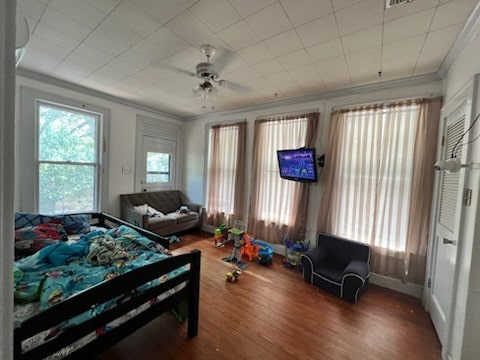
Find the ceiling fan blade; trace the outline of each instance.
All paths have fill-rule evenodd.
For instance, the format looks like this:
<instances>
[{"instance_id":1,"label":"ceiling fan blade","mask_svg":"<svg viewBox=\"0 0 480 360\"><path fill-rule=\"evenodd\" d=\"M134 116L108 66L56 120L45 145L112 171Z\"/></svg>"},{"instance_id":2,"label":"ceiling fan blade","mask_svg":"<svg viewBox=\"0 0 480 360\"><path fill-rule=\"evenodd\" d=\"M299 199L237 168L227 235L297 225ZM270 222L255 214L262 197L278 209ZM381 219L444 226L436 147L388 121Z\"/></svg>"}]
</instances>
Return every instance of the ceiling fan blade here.
<instances>
[{"instance_id":1,"label":"ceiling fan blade","mask_svg":"<svg viewBox=\"0 0 480 360\"><path fill-rule=\"evenodd\" d=\"M229 81L227 80L219 80L217 82L219 86L227 88L230 90L237 92L246 93L250 91L251 89L251 87L238 83Z\"/></svg>"},{"instance_id":2,"label":"ceiling fan blade","mask_svg":"<svg viewBox=\"0 0 480 360\"><path fill-rule=\"evenodd\" d=\"M213 63L212 67L212 71L213 70L220 74L227 64L232 61L235 53L229 49L223 48L220 50L221 56L216 56L211 62Z\"/></svg>"},{"instance_id":3,"label":"ceiling fan blade","mask_svg":"<svg viewBox=\"0 0 480 360\"><path fill-rule=\"evenodd\" d=\"M194 77L196 76L194 72L169 64L163 64L163 66L164 66L169 70L176 73L185 75L189 76Z\"/></svg>"}]
</instances>

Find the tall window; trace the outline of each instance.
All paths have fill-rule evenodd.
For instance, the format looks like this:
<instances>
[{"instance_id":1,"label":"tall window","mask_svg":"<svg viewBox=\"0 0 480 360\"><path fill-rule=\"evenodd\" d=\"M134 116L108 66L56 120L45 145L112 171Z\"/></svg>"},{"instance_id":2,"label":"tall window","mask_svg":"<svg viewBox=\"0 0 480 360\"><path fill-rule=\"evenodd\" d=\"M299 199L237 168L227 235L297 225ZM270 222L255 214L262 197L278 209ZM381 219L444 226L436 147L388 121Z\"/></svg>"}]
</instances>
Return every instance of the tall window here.
<instances>
[{"instance_id":1,"label":"tall window","mask_svg":"<svg viewBox=\"0 0 480 360\"><path fill-rule=\"evenodd\" d=\"M51 214L60 213L89 212L99 210L99 199L101 139L101 114L90 112L46 102L38 101L37 106L38 130L37 167L38 185L37 202L38 212Z\"/></svg>"},{"instance_id":2,"label":"tall window","mask_svg":"<svg viewBox=\"0 0 480 360\"><path fill-rule=\"evenodd\" d=\"M244 210L245 158L246 136L246 122L231 124L213 126L208 132L207 188L206 209L206 223L215 226L225 223L229 226L233 226L233 220L242 219Z\"/></svg>"},{"instance_id":3,"label":"tall window","mask_svg":"<svg viewBox=\"0 0 480 360\"><path fill-rule=\"evenodd\" d=\"M320 230L358 241L370 244L373 250L373 272L422 283L425 266L433 180L435 152L441 99L422 99L418 100L337 111L331 115L327 159L322 186L323 196L320 207L319 222Z\"/></svg>"},{"instance_id":4,"label":"tall window","mask_svg":"<svg viewBox=\"0 0 480 360\"><path fill-rule=\"evenodd\" d=\"M318 113L297 116L262 120L256 120L255 127L253 157L253 178L250 205L250 215L248 223L249 230L256 236L272 243L282 243L286 234L295 240L304 240L309 184L280 179L277 156L277 150L292 149L314 146L318 123Z\"/></svg>"}]
</instances>

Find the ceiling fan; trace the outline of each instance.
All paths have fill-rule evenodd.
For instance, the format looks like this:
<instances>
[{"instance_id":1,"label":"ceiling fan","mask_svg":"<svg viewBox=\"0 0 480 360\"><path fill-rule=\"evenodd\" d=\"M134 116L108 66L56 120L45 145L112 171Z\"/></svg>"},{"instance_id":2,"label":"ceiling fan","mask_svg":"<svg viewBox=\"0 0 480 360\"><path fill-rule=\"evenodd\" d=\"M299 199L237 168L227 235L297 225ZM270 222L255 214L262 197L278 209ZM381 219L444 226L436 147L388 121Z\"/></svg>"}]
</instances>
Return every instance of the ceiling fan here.
<instances>
[{"instance_id":1,"label":"ceiling fan","mask_svg":"<svg viewBox=\"0 0 480 360\"><path fill-rule=\"evenodd\" d=\"M17 13L16 25L17 29L16 30L15 62L15 66L18 66L26 50L26 46L29 40L30 36L30 31L28 23L25 17L19 17Z\"/></svg>"},{"instance_id":2,"label":"ceiling fan","mask_svg":"<svg viewBox=\"0 0 480 360\"><path fill-rule=\"evenodd\" d=\"M201 80L201 83L196 86L193 90L193 92L203 103L203 108L207 108L207 103L213 101L219 93L219 87L228 87L230 90L243 92L248 91L249 88L243 85L239 84L219 78L220 77L219 73L225 66L233 53L226 51L226 55L224 55L214 62L212 60L216 53L216 49L213 45L205 44L200 47L207 60L199 63L195 67L195 72L181 71ZM214 110L214 105L210 107Z\"/></svg>"}]
</instances>

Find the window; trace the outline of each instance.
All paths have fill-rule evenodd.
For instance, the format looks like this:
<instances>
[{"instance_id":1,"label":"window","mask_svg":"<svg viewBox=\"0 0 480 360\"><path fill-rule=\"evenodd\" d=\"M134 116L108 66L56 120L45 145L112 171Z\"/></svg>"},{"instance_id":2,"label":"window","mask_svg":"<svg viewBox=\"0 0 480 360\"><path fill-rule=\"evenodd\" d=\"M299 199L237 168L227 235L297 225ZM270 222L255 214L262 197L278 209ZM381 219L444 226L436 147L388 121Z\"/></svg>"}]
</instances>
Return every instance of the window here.
<instances>
[{"instance_id":1,"label":"window","mask_svg":"<svg viewBox=\"0 0 480 360\"><path fill-rule=\"evenodd\" d=\"M146 158L146 183L155 183L170 182L171 168L171 155L169 154L147 151Z\"/></svg>"},{"instance_id":2,"label":"window","mask_svg":"<svg viewBox=\"0 0 480 360\"><path fill-rule=\"evenodd\" d=\"M302 147L313 147L315 143L318 125L319 112L307 114L255 121L255 127L252 171L253 169L252 191L250 197L250 210L248 224L249 230L261 239L271 243L283 243L286 234L292 241L305 240L306 221L309 185L305 183L282 179L279 173L277 155L277 150L296 149Z\"/></svg>"},{"instance_id":3,"label":"window","mask_svg":"<svg viewBox=\"0 0 480 360\"><path fill-rule=\"evenodd\" d=\"M244 196L243 192L245 180L245 158L246 136L246 122L225 125L220 125L214 126L208 130L207 182L206 213L206 223L215 226L225 223L229 226L233 226L233 220L242 219L244 210Z\"/></svg>"},{"instance_id":4,"label":"window","mask_svg":"<svg viewBox=\"0 0 480 360\"><path fill-rule=\"evenodd\" d=\"M43 101L37 101L38 136L37 141L37 177L38 181L37 206L39 212L51 214L64 213L93 212L99 209L99 197L101 177L101 128L102 114Z\"/></svg>"}]
</instances>

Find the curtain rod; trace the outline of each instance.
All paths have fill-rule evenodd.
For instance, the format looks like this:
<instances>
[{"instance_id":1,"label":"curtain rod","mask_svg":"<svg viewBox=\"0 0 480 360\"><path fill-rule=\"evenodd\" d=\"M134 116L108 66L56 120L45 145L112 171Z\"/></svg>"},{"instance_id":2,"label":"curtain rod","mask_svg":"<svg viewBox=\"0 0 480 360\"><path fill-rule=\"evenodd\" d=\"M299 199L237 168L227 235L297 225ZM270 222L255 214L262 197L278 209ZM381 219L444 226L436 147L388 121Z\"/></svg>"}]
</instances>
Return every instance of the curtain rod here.
<instances>
[{"instance_id":1,"label":"curtain rod","mask_svg":"<svg viewBox=\"0 0 480 360\"><path fill-rule=\"evenodd\" d=\"M316 109L302 110L295 111L289 112L280 113L265 115L261 115L256 117L256 120L263 119L273 118L287 116L292 116L306 114L310 113L319 112L319 110L317 107Z\"/></svg>"},{"instance_id":2,"label":"curtain rod","mask_svg":"<svg viewBox=\"0 0 480 360\"><path fill-rule=\"evenodd\" d=\"M229 125L241 122L247 122L247 119L243 118L243 119L230 120L221 122L212 122L205 124L205 129L208 130L212 128L213 126L222 125Z\"/></svg>"},{"instance_id":3,"label":"curtain rod","mask_svg":"<svg viewBox=\"0 0 480 360\"><path fill-rule=\"evenodd\" d=\"M389 105L405 101L414 101L420 99L433 99L443 95L437 94L439 95L431 94L428 96L422 96L402 98L392 99L387 100L383 101L367 102L363 103L347 104L340 105L336 107L331 107L331 112L339 110L348 109L352 109L360 107L365 107L377 105L389 106Z\"/></svg>"}]
</instances>

